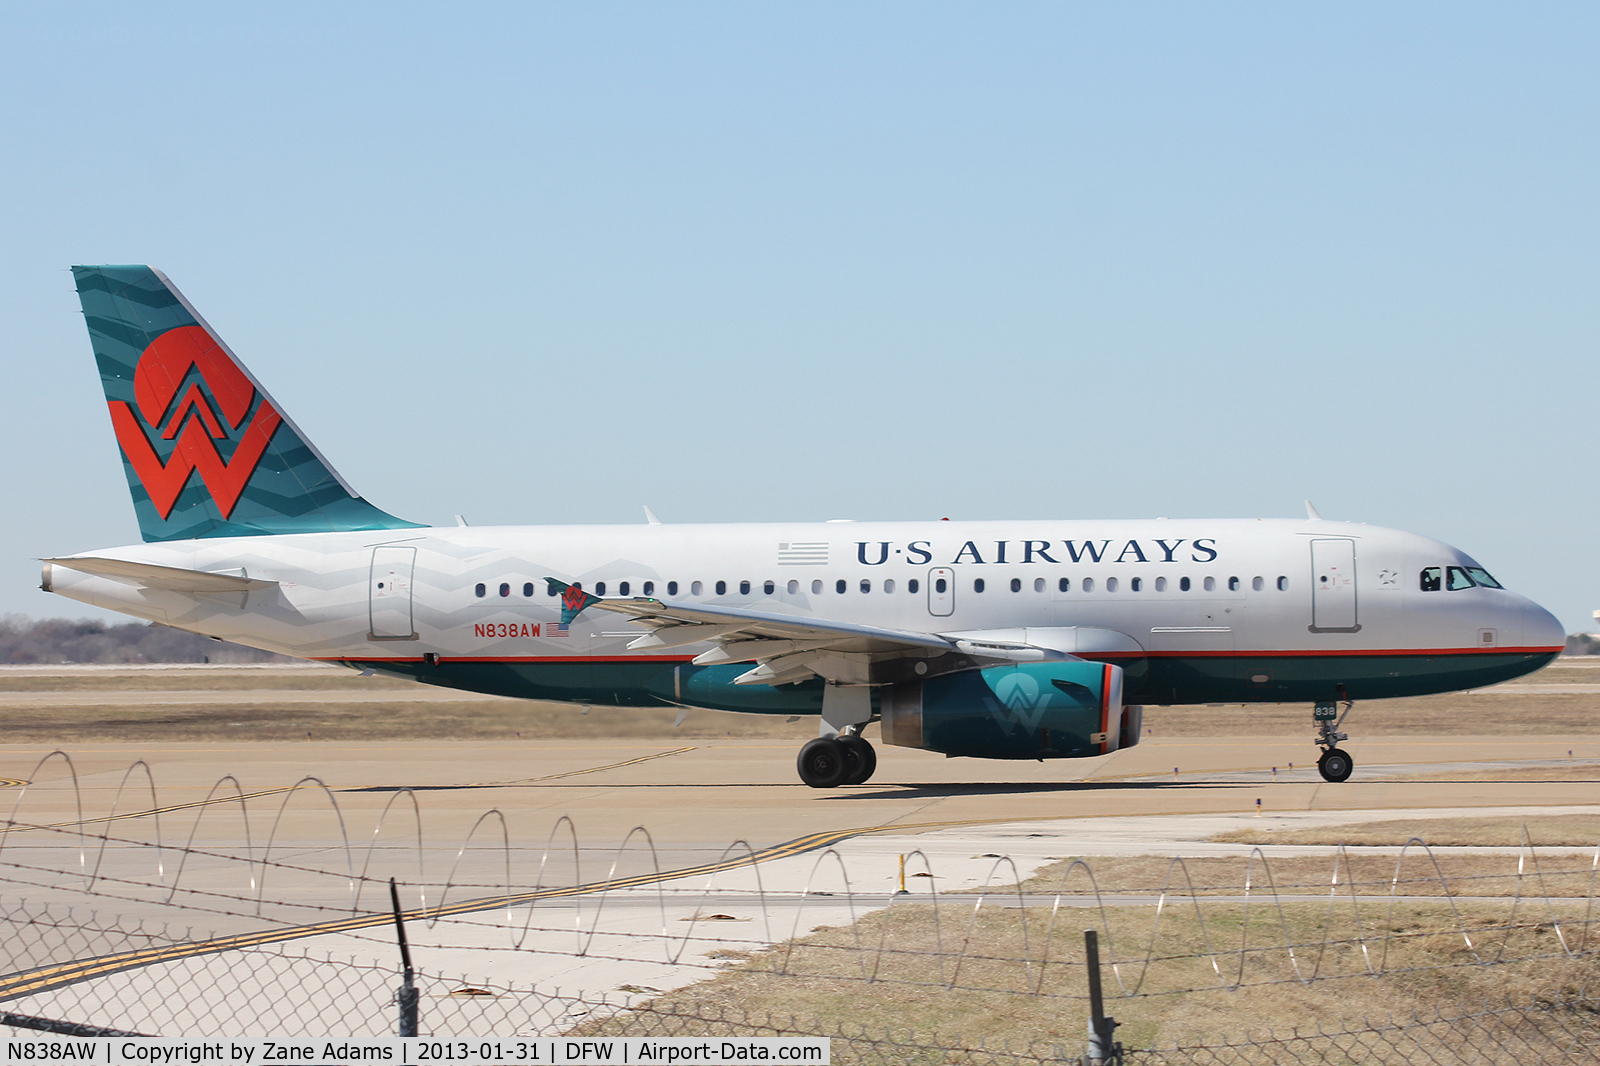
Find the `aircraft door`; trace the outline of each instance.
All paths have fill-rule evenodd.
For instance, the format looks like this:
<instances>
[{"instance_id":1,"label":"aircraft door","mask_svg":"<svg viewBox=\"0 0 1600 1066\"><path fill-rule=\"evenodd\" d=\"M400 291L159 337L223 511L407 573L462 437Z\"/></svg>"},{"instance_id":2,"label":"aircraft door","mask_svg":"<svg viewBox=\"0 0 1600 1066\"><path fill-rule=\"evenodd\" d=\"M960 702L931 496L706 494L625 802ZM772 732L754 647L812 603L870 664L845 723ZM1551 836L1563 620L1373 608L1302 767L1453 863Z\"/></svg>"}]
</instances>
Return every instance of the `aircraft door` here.
<instances>
[{"instance_id":1,"label":"aircraft door","mask_svg":"<svg viewBox=\"0 0 1600 1066\"><path fill-rule=\"evenodd\" d=\"M1315 539L1310 542L1312 567L1312 630L1354 630L1358 628L1355 571L1355 542L1349 539Z\"/></svg>"},{"instance_id":2,"label":"aircraft door","mask_svg":"<svg viewBox=\"0 0 1600 1066\"><path fill-rule=\"evenodd\" d=\"M944 617L953 614L955 581L953 569L945 568L935 568L929 571L927 580L928 592L928 608L931 615Z\"/></svg>"},{"instance_id":3,"label":"aircraft door","mask_svg":"<svg viewBox=\"0 0 1600 1066\"><path fill-rule=\"evenodd\" d=\"M373 549L369 583L369 640L417 640L413 622L412 589L416 547L380 546Z\"/></svg>"}]
</instances>

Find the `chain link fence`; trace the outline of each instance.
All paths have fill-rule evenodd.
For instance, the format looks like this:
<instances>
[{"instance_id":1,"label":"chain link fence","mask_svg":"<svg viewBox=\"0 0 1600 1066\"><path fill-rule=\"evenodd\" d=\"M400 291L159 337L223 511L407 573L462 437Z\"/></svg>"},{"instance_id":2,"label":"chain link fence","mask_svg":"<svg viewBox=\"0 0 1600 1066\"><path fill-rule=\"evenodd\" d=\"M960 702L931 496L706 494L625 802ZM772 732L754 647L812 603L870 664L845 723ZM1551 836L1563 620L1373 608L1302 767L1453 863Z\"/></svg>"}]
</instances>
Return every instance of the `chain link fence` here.
<instances>
[{"instance_id":1,"label":"chain link fence","mask_svg":"<svg viewBox=\"0 0 1600 1066\"><path fill-rule=\"evenodd\" d=\"M400 968L363 964L275 944L117 966L131 951L142 959L187 945L180 931L135 924L127 927L85 911L12 906L0 926L11 967L2 1025L77 1033L246 1037L290 1033L385 1036L398 1032ZM422 973L417 975L421 1035L460 1037L588 1035L605 1036L819 1036L831 1038L834 1063L1008 1064L1078 1062L1087 1043L1089 1010L1050 1009L1061 1037L1044 1041L968 1041L955 1034L850 1024L775 1010L756 1011L645 992L595 995ZM1356 1025L1255 1033L1162 1047L1117 1049L1121 1062L1166 1066L1290 1063L1381 1063L1600 1062L1600 997L1580 988L1516 1002L1484 1003L1419 1017L1373 1019ZM28 991L28 973L39 975L38 991ZM63 954L76 969L63 972Z\"/></svg>"},{"instance_id":2,"label":"chain link fence","mask_svg":"<svg viewBox=\"0 0 1600 1066\"><path fill-rule=\"evenodd\" d=\"M616 851L601 882L580 876L580 844L570 818L559 819L537 867L513 870L509 833L480 848L463 841L445 877L424 877L420 812L412 795L389 799L365 848L350 844L336 794L318 781L248 795L229 777L201 801L160 809L147 767L123 782L150 805L127 806L120 787L105 818L87 819L74 771L54 803L70 814L0 825L0 1025L81 1034L262 1038L289 1033L338 1036L828 1036L836 1063L1020 1063L1078 1061L1091 1045L1103 1059L1158 1064L1600 1061L1600 937L1594 934L1600 856L1540 855L1526 835L1516 855L1442 858L1414 839L1381 871L1340 847L1322 870L1308 857L1285 872L1254 850L1238 882L1173 859L1165 870L1100 867L1119 887L1106 893L1086 860L1067 863L1050 885L1033 884L1004 856L972 892L943 892L926 854L901 856L901 877L926 877L919 893L860 893L830 833L757 850L735 844L713 863L663 870L646 833L636 828ZM345 846L310 849L276 841L283 810L307 797L326 803ZM195 846L202 818L236 810L245 848ZM801 855L816 859L801 891L763 889L759 870ZM415 1008L408 1006L396 927L415 931ZM187 839L162 834L157 813L197 810ZM252 802L277 805L263 844L248 822ZM411 816L394 838L380 835L391 807ZM582 992L523 979L553 973ZM1257 1019L1262 1030L1239 1035L1239 1017ZM1418 1004L1468 1004L1415 1015ZM449 965L485 978L448 977Z\"/></svg>"}]
</instances>

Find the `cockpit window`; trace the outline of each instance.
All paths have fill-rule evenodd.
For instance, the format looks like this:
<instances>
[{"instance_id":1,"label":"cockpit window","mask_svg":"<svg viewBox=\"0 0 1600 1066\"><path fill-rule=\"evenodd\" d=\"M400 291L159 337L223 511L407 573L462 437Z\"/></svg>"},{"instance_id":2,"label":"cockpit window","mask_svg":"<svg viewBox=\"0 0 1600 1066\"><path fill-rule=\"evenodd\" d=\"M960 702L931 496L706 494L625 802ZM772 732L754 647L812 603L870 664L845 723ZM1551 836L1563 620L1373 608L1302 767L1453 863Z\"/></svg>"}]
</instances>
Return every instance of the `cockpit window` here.
<instances>
[{"instance_id":1,"label":"cockpit window","mask_svg":"<svg viewBox=\"0 0 1600 1066\"><path fill-rule=\"evenodd\" d=\"M1447 588L1451 591L1461 590L1473 587L1475 583L1472 577L1465 568L1457 566L1448 566L1447 571Z\"/></svg>"},{"instance_id":2,"label":"cockpit window","mask_svg":"<svg viewBox=\"0 0 1600 1066\"><path fill-rule=\"evenodd\" d=\"M1477 567L1467 567L1467 572L1476 583L1481 586L1498 589L1504 587L1484 569Z\"/></svg>"},{"instance_id":3,"label":"cockpit window","mask_svg":"<svg viewBox=\"0 0 1600 1066\"><path fill-rule=\"evenodd\" d=\"M1440 591L1442 579L1442 569L1438 567L1429 567L1423 569L1420 574L1420 590L1424 592Z\"/></svg>"}]
</instances>

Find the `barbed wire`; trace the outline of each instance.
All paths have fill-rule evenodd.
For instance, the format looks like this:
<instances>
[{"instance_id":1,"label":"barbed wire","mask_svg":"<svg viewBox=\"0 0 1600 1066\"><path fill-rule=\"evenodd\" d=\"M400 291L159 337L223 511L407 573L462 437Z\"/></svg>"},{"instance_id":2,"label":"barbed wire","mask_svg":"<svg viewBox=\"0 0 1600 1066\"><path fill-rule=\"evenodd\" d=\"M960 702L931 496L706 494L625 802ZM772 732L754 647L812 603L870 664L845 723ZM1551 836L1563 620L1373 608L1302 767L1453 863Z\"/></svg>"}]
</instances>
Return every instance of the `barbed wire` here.
<instances>
[{"instance_id":1,"label":"barbed wire","mask_svg":"<svg viewBox=\"0 0 1600 1066\"><path fill-rule=\"evenodd\" d=\"M378 958L391 949L389 911L371 894L394 874L416 906L405 914L430 949L515 959L539 955L680 969L703 977L735 969L793 983L824 977L852 995L876 985L1032 998L1057 1010L1080 1009L1086 997L1076 936L1086 922L1099 931L1115 993L1125 1001L1158 1000L1197 993L1520 966L1529 971L1561 959L1581 978L1596 970L1595 906L1600 843L1587 863L1534 847L1527 828L1506 872L1446 871L1440 852L1414 836L1395 853L1392 876L1358 875L1349 848L1335 846L1325 878L1307 879L1303 856L1293 879L1280 880L1265 849L1249 849L1238 884L1198 883L1187 857L1170 859L1164 880L1104 892L1088 859L1066 861L1052 887L1029 881L1013 859L997 855L980 885L968 892L940 892L934 861L920 849L904 856L908 871L926 875L928 892L908 896L859 890L833 833L760 849L738 840L711 863L668 869L649 831L638 826L613 846L603 880L583 881L586 849L571 817L556 819L535 869L503 812L491 808L474 821L442 878L429 878L423 807L409 788L391 794L365 843L354 842L336 791L312 776L286 788L248 792L233 775L222 775L201 801L163 808L148 764L130 765L103 816L89 817L70 756L52 752L66 770L74 821L19 820L24 795L0 829L0 882L8 898L0 912L0 1001L24 1001L41 1016L57 1008L95 1025L141 1032L177 1024L178 1014L137 1018L134 1006L156 992L215 1005L199 1022L218 1022L236 997L279 996L269 1020L290 1021L292 1012L361 1011L388 1018L368 1001L394 974L382 963L292 953L283 944L325 936ZM328 868L285 856L280 837L287 811L303 792L339 827ZM801 892L775 892L762 881L763 863L809 852L813 861ZM197 843L203 820L223 805L237 812L244 849ZM108 919L61 901L138 903L176 921ZM731 901L760 910L761 930L712 926L705 910ZM182 845L164 838L160 817L185 808L197 811ZM655 913L649 929L626 927L610 920L620 901ZM280 796L265 832L252 831L252 803ZM148 817L155 840L111 833L110 826ZM195 916L230 922L245 931L194 935ZM1460 944L1449 952L1417 952L1441 936ZM46 894L44 904L17 901L16 888ZM130 813L122 805L130 790L150 807ZM643 1008L629 999L605 1007L612 1015ZM548 1027L580 1025L565 1007ZM1362 1039L1385 1040L1383 1026L1365 1026ZM398 810L403 838L383 836ZM807 927L820 913L843 926ZM1515 1028L1508 1013L1483 1013Z\"/></svg>"}]
</instances>

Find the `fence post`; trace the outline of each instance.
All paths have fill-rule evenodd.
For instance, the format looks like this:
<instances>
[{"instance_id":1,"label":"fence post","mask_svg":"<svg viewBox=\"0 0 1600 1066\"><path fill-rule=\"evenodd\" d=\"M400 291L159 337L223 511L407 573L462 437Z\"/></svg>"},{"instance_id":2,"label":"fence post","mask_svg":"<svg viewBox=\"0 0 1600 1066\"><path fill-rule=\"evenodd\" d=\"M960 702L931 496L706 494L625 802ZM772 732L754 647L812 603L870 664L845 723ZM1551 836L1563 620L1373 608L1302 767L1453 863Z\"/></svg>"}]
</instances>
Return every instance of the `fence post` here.
<instances>
[{"instance_id":1,"label":"fence post","mask_svg":"<svg viewBox=\"0 0 1600 1066\"><path fill-rule=\"evenodd\" d=\"M418 1035L418 1008L419 994L414 982L414 973L410 956L395 879L390 877L390 893L403 968L402 982L395 997L399 1010L398 1035L402 1037L414 1037Z\"/></svg>"},{"instance_id":2,"label":"fence post","mask_svg":"<svg viewBox=\"0 0 1600 1066\"><path fill-rule=\"evenodd\" d=\"M1098 953L1098 937L1096 929L1085 930L1086 959L1090 1000L1089 1037L1088 1048L1082 1059L1083 1066L1100 1066L1122 1063L1122 1049L1120 1043L1113 1042L1114 1030L1119 1023L1104 1014L1101 978Z\"/></svg>"}]
</instances>

